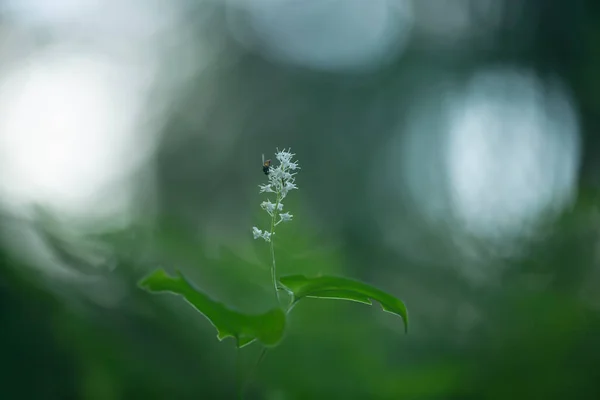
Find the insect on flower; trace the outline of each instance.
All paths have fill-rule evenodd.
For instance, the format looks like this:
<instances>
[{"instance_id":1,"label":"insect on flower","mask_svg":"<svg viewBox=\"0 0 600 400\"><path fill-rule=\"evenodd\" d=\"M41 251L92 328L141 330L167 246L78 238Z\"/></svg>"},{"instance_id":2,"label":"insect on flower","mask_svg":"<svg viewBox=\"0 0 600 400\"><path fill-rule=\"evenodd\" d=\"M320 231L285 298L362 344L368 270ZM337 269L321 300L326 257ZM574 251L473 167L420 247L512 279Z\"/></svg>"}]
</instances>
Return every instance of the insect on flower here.
<instances>
[{"instance_id":1,"label":"insect on flower","mask_svg":"<svg viewBox=\"0 0 600 400\"><path fill-rule=\"evenodd\" d=\"M269 159L265 161L264 156L264 154L262 154L262 164L263 164L262 168L265 175L268 175L270 170L271 163L271 159Z\"/></svg>"},{"instance_id":2,"label":"insect on flower","mask_svg":"<svg viewBox=\"0 0 600 400\"><path fill-rule=\"evenodd\" d=\"M288 212L283 212L284 206L283 201L291 190L298 189L295 183L295 175L300 168L297 162L291 159L295 155L288 150L277 151L275 157L278 162L276 166L272 164L270 159L265 161L264 154L262 155L263 165L263 171L268 177L268 183L259 185L259 191L268 195L274 196L274 202L268 199L260 204L261 208L267 212L271 218L270 230L264 231L254 227L253 234L255 239L261 238L267 241L271 241L271 235L275 235L275 227L283 222L288 222L292 220L293 215Z\"/></svg>"}]
</instances>

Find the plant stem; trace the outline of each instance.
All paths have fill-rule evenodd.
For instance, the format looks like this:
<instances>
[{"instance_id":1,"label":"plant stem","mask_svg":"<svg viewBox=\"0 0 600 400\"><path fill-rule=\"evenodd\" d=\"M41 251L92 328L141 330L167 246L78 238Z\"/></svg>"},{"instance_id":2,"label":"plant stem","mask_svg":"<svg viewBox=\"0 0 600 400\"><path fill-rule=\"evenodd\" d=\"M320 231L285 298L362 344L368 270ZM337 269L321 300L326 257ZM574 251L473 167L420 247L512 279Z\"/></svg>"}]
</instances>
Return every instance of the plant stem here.
<instances>
[{"instance_id":1,"label":"plant stem","mask_svg":"<svg viewBox=\"0 0 600 400\"><path fill-rule=\"evenodd\" d=\"M245 381L242 387L242 392L244 391L246 386L252 381L254 375L258 370L258 368L261 362L264 358L268 350L268 348L267 347L263 347L254 366L249 372Z\"/></svg>"},{"instance_id":2,"label":"plant stem","mask_svg":"<svg viewBox=\"0 0 600 400\"><path fill-rule=\"evenodd\" d=\"M281 194L278 190L277 197L273 214L271 222L271 227L270 234L271 232L270 241L270 247L272 260L271 273L273 283L278 303L280 305L279 287L277 283L276 264L275 258L274 241L274 233L276 220L278 213L278 207L281 201Z\"/></svg>"},{"instance_id":3,"label":"plant stem","mask_svg":"<svg viewBox=\"0 0 600 400\"><path fill-rule=\"evenodd\" d=\"M244 386L244 381L242 363L241 355L240 353L241 349L238 347L236 350L236 386L237 398L241 400L243 399Z\"/></svg>"},{"instance_id":4,"label":"plant stem","mask_svg":"<svg viewBox=\"0 0 600 400\"><path fill-rule=\"evenodd\" d=\"M276 274L276 267L274 251L274 247L273 238L271 238L271 250L272 262L271 271L272 279L278 303L280 303L279 293L278 288Z\"/></svg>"}]
</instances>

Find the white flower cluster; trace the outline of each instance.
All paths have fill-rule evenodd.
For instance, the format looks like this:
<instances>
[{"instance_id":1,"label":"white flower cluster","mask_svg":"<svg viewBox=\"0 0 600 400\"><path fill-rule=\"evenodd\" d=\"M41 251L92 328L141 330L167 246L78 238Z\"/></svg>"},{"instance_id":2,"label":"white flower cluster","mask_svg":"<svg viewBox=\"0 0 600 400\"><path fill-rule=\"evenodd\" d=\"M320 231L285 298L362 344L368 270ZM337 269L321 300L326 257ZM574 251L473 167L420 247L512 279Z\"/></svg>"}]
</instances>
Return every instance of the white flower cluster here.
<instances>
[{"instance_id":1,"label":"white flower cluster","mask_svg":"<svg viewBox=\"0 0 600 400\"><path fill-rule=\"evenodd\" d=\"M294 154L287 150L277 151L275 157L279 163L276 167L268 166L268 184L259 185L260 193L275 193L275 201L274 203L268 199L261 203L261 208L265 210L271 217L271 231L263 231L253 226L253 233L254 239L261 238L268 242L271 242L271 237L274 233L275 226L282 222L287 222L292 220L293 215L288 212L283 212L283 200L291 190L297 189L295 181L296 170L300 169L296 161L293 161Z\"/></svg>"}]
</instances>

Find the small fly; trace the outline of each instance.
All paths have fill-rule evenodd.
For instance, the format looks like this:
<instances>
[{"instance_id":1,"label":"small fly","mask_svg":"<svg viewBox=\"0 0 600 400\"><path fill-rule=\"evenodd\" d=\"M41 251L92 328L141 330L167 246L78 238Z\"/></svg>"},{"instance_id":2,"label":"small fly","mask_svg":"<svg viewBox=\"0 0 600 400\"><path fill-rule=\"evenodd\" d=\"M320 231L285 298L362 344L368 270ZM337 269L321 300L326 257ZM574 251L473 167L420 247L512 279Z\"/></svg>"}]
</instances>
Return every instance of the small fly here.
<instances>
[{"instance_id":1,"label":"small fly","mask_svg":"<svg viewBox=\"0 0 600 400\"><path fill-rule=\"evenodd\" d=\"M269 173L270 168L271 164L271 159L269 159L265 161L264 154L262 154L262 161L263 165L262 168L265 175L268 175Z\"/></svg>"}]
</instances>

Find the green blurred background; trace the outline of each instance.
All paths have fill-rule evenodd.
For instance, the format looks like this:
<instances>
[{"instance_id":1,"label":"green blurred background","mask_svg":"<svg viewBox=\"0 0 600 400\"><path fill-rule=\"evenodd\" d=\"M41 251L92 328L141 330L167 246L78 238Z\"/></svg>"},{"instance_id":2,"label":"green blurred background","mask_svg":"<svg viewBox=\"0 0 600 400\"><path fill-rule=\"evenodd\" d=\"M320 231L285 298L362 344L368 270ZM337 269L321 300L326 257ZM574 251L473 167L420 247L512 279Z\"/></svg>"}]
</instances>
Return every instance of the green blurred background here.
<instances>
[{"instance_id":1,"label":"green blurred background","mask_svg":"<svg viewBox=\"0 0 600 400\"><path fill-rule=\"evenodd\" d=\"M269 217L260 210L261 154L271 159L275 149L291 147L302 168L285 206L295 219L277 232L277 262L280 274L332 274L363 280L404 300L411 320L407 336L399 318L363 304L308 299L293 309L284 341L267 355L247 389L248 399L600 399L600 213L600 135L600 3L589 1L386 0L276 1L245 0L145 2L2 0L0 12L0 399L235 399L237 357L249 370L261 350L256 343L237 353L232 340L218 341L212 325L177 296L147 294L136 283L153 269L181 270L200 288L232 308L259 314L275 304L269 273L269 246L252 239L251 226L265 227Z\"/></svg>"}]
</instances>

